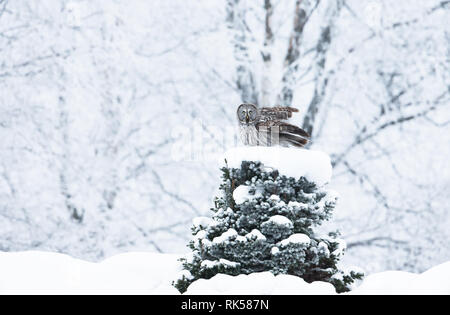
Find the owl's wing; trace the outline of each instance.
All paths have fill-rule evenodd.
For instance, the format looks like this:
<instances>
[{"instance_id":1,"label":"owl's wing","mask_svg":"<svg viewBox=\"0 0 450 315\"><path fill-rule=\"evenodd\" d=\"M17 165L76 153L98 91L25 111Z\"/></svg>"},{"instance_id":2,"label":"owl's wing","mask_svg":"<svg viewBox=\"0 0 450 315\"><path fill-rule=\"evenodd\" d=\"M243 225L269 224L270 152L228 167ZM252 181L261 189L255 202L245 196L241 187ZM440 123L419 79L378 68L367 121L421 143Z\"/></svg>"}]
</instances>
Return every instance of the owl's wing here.
<instances>
[{"instance_id":1,"label":"owl's wing","mask_svg":"<svg viewBox=\"0 0 450 315\"><path fill-rule=\"evenodd\" d=\"M298 112L298 109L291 107L276 106L274 107L262 107L260 110L260 120L262 121L277 120L286 120L292 117L292 113L294 112Z\"/></svg>"},{"instance_id":2,"label":"owl's wing","mask_svg":"<svg viewBox=\"0 0 450 315\"><path fill-rule=\"evenodd\" d=\"M278 133L278 140L281 145L287 143L294 146L301 147L305 146L308 142L310 135L305 131L301 128L291 124L281 121L262 121L257 123L256 127L258 131L264 131L267 133L267 137L274 137L270 135L273 133Z\"/></svg>"}]
</instances>

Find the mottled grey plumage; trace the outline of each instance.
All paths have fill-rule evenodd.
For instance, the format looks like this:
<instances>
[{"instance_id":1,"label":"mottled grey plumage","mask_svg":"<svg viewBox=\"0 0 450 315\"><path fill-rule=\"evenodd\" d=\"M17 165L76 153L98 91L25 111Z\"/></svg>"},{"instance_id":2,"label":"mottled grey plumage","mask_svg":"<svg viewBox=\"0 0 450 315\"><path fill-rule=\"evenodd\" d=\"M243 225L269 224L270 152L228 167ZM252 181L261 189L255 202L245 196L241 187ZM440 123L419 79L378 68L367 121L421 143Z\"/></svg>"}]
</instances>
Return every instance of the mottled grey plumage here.
<instances>
[{"instance_id":1,"label":"mottled grey plumage","mask_svg":"<svg viewBox=\"0 0 450 315\"><path fill-rule=\"evenodd\" d=\"M272 146L277 145L303 147L308 142L309 134L302 129L285 121L292 117L292 112L298 112L296 108L279 106L273 107L265 107L259 108L253 104L241 104L237 110L237 116L240 128L240 132L242 141L245 145L256 146Z\"/></svg>"}]
</instances>

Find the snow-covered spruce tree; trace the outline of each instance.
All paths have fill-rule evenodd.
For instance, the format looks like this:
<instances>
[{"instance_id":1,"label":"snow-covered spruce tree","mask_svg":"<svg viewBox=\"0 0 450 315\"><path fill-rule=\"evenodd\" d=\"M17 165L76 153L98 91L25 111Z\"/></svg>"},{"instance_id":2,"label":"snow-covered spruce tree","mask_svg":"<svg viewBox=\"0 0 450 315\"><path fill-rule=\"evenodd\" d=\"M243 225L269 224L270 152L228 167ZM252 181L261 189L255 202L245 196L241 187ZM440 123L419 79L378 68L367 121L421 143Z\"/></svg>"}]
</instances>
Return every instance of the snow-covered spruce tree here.
<instances>
[{"instance_id":1,"label":"snow-covered spruce tree","mask_svg":"<svg viewBox=\"0 0 450 315\"><path fill-rule=\"evenodd\" d=\"M355 279L362 279L363 273L354 271L344 272L338 269L337 264L345 249L345 242L337 238L337 231L324 236L319 236L314 233L314 228L330 218L338 196L332 191L328 191L318 186L326 183L331 176L331 167L328 156L320 152L286 148L248 147L234 149L226 154L220 190L223 194L215 199L212 218L204 217L195 218L192 229L193 237L189 244L192 254L182 259L184 269L179 278L173 285L183 293L193 281L202 278L208 279L219 273L234 275L266 271L270 271L275 274L288 274L298 276L308 282L319 281L329 282L335 286L337 292L347 292Z\"/></svg>"}]
</instances>

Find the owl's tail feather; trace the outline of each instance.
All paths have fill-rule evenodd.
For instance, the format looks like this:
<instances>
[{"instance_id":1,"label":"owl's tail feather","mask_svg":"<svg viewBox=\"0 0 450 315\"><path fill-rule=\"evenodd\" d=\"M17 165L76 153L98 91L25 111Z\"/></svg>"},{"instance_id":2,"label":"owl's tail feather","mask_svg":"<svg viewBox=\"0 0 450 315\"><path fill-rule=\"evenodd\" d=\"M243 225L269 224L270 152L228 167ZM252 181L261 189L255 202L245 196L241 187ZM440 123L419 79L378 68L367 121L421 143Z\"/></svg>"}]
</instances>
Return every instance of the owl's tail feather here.
<instances>
[{"instance_id":1,"label":"owl's tail feather","mask_svg":"<svg viewBox=\"0 0 450 315\"><path fill-rule=\"evenodd\" d=\"M288 133L281 133L279 136L280 143L285 143L298 147L303 147L308 143L308 139L302 136L297 135Z\"/></svg>"},{"instance_id":2,"label":"owl's tail feather","mask_svg":"<svg viewBox=\"0 0 450 315\"><path fill-rule=\"evenodd\" d=\"M301 147L305 146L308 142L310 135L306 131L301 128L291 124L281 122L278 124L279 132L279 137L280 143L284 143L290 145Z\"/></svg>"},{"instance_id":3,"label":"owl's tail feather","mask_svg":"<svg viewBox=\"0 0 450 315\"><path fill-rule=\"evenodd\" d=\"M280 133L288 133L300 136L304 138L310 138L310 136L306 131L301 128L294 125L289 124L285 123L281 123L279 129L280 127Z\"/></svg>"}]
</instances>

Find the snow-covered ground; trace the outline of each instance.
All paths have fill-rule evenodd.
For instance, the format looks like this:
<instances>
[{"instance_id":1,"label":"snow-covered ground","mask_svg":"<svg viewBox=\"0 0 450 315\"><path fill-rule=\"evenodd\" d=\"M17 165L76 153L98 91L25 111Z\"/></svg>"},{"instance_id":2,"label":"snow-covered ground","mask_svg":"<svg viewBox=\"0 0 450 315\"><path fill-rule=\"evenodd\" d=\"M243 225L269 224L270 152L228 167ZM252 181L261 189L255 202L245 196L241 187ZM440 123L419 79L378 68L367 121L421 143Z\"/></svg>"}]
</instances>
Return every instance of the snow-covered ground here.
<instances>
[{"instance_id":1,"label":"snow-covered ground","mask_svg":"<svg viewBox=\"0 0 450 315\"><path fill-rule=\"evenodd\" d=\"M170 284L181 270L177 255L142 252L134 252L117 255L107 259L100 263L92 263L72 258L66 255L46 252L31 251L10 253L0 252L0 294L180 294ZM333 287L329 283L317 282L309 284L297 277L285 275L274 276L269 271L234 277L220 274L208 280L198 280L189 287L186 294L335 294ZM450 294L450 261L430 269L422 274L415 274L398 271L388 271L370 275L349 294Z\"/></svg>"},{"instance_id":2,"label":"snow-covered ground","mask_svg":"<svg viewBox=\"0 0 450 315\"><path fill-rule=\"evenodd\" d=\"M91 294L178 294L177 290L170 285L170 278L179 271L178 255L137 252L133 252L117 255L98 263L93 263L73 258L67 255L47 252L30 251L26 252L6 253L0 252L0 294L14 294L18 293L29 294L80 294L84 293Z\"/></svg>"}]
</instances>

